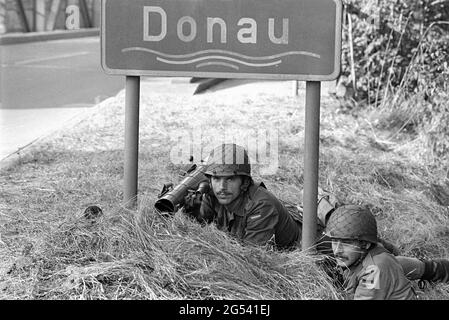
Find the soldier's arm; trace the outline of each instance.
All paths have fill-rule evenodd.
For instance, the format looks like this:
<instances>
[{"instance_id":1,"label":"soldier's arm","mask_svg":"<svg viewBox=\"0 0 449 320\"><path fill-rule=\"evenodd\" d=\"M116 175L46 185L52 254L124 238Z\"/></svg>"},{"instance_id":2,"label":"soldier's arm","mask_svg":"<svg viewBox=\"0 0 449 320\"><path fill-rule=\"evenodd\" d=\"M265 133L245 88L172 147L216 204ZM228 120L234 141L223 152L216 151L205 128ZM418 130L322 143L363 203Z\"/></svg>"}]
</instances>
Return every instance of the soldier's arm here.
<instances>
[{"instance_id":1,"label":"soldier's arm","mask_svg":"<svg viewBox=\"0 0 449 320\"><path fill-rule=\"evenodd\" d=\"M390 273L381 266L375 265L370 265L363 269L358 281L354 296L354 300L384 300L388 297L391 285L394 283L394 279L389 279Z\"/></svg>"},{"instance_id":2,"label":"soldier's arm","mask_svg":"<svg viewBox=\"0 0 449 320\"><path fill-rule=\"evenodd\" d=\"M199 215L197 216L197 220L201 222L210 223L213 221L214 217L216 214L213 203L212 198L209 194L204 194L202 199L201 206L199 211Z\"/></svg>"},{"instance_id":3,"label":"soldier's arm","mask_svg":"<svg viewBox=\"0 0 449 320\"><path fill-rule=\"evenodd\" d=\"M195 218L198 221L202 223L210 223L213 219L215 212L211 197L207 194L200 195L190 194L185 198L185 204L183 208L184 212L190 216ZM201 198L194 198L199 197Z\"/></svg>"}]
</instances>

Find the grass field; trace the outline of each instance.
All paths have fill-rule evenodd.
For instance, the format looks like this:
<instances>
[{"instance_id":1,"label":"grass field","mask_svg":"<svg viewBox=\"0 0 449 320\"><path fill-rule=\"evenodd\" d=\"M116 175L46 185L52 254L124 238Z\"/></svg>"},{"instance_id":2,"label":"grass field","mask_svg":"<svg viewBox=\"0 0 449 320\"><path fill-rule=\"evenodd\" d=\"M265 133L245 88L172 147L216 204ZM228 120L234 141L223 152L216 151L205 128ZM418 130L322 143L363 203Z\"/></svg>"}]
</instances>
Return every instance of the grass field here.
<instances>
[{"instance_id":1,"label":"grass field","mask_svg":"<svg viewBox=\"0 0 449 320\"><path fill-rule=\"evenodd\" d=\"M180 165L171 162L170 153L183 139L200 131L204 135L199 144L210 146L221 142L224 132L238 132L241 138L263 128L273 128L278 134L279 165L276 174L262 175L255 167L255 179L264 181L268 188L281 199L299 204L303 181L304 96L302 88L298 97L291 94L291 82L245 83L200 95L180 93L166 94L153 93L144 81L141 94L138 210L128 210L123 205L124 91L98 105L85 120L34 145L18 164L0 173L0 288L0 299L334 299L343 299L344 295L333 287L328 277L316 265L316 259L300 251L280 252L267 248L244 247L211 226L202 227L179 213L170 219L158 216L152 208L163 183L177 182ZM415 136L383 129L390 115L368 110L354 115L339 112L337 100L323 93L321 115L320 150L320 186L334 193L343 202L367 205L376 216L381 236L396 244L404 255L420 257L449 257L449 184L448 167L432 161L423 142ZM449 284L440 284L418 291L421 299L449 299ZM105 213L95 224L83 219L83 210L90 204L98 204Z\"/></svg>"}]
</instances>

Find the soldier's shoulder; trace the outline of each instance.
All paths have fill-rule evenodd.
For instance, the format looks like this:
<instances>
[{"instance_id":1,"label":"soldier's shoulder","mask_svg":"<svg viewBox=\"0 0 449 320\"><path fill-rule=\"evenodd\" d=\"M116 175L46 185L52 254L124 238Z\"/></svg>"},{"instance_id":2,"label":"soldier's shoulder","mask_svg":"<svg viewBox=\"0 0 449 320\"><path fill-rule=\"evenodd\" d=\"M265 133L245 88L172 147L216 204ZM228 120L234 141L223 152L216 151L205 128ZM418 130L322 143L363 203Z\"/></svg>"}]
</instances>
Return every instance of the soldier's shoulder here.
<instances>
[{"instance_id":1,"label":"soldier's shoulder","mask_svg":"<svg viewBox=\"0 0 449 320\"><path fill-rule=\"evenodd\" d=\"M278 200L272 193L267 190L265 186L259 184L251 185L248 191L248 199L246 209L250 211L254 209L259 209L263 208L276 207Z\"/></svg>"},{"instance_id":2,"label":"soldier's shoulder","mask_svg":"<svg viewBox=\"0 0 449 320\"><path fill-rule=\"evenodd\" d=\"M249 198L254 201L268 201L269 203L274 202L279 200L268 190L263 182L258 182L260 183L255 183L249 187Z\"/></svg>"},{"instance_id":3,"label":"soldier's shoulder","mask_svg":"<svg viewBox=\"0 0 449 320\"><path fill-rule=\"evenodd\" d=\"M374 265L378 267L379 269L396 268L398 265L398 263L392 254L390 254L387 250L380 246L376 246L374 249L370 250L370 251L364 261L364 265L365 267L369 267L370 265Z\"/></svg>"}]
</instances>

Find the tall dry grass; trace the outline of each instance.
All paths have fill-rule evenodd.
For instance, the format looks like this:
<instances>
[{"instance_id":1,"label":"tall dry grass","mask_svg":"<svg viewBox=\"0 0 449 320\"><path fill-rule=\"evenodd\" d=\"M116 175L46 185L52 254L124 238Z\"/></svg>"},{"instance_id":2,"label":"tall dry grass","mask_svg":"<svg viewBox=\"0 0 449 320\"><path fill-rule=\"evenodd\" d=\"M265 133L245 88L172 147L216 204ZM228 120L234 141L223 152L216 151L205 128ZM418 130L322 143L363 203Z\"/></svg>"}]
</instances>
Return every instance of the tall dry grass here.
<instances>
[{"instance_id":1,"label":"tall dry grass","mask_svg":"<svg viewBox=\"0 0 449 320\"><path fill-rule=\"evenodd\" d=\"M22 299L232 299L336 299L340 296L332 286L327 276L316 264L316 258L299 251L291 252L279 252L269 248L244 246L217 229L213 225L203 226L180 213L170 217L161 216L152 209L153 199L143 199L137 212L119 208L95 220L88 220L82 215L68 216L50 232L42 237L42 245L26 255L29 260L16 265L9 272L11 287L7 286L4 297ZM26 292L19 292L12 290L24 276L30 278Z\"/></svg>"}]
</instances>

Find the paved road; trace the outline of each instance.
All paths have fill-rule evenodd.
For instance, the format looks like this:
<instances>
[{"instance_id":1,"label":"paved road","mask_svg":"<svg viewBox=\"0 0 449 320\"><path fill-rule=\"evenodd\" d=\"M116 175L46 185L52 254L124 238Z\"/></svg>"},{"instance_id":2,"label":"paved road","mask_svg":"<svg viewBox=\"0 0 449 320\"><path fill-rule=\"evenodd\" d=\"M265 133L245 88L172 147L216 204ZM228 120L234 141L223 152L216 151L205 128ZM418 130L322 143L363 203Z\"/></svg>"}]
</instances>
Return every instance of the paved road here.
<instances>
[{"instance_id":1,"label":"paved road","mask_svg":"<svg viewBox=\"0 0 449 320\"><path fill-rule=\"evenodd\" d=\"M124 87L124 77L106 75L100 67L100 46L99 37L60 40L0 46L1 69L0 76L0 161L33 141L37 138L43 136L56 129L66 121L106 98L114 95Z\"/></svg>"}]
</instances>

